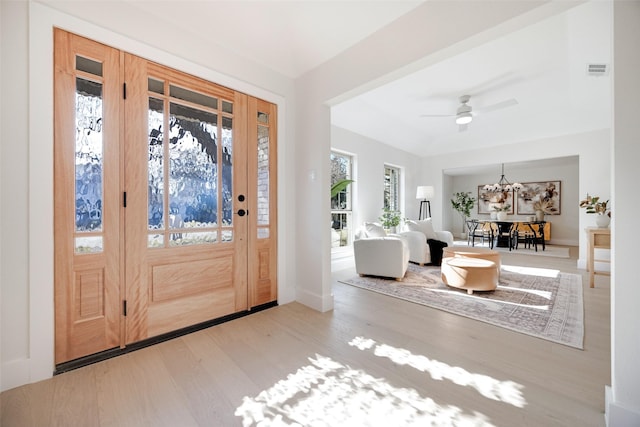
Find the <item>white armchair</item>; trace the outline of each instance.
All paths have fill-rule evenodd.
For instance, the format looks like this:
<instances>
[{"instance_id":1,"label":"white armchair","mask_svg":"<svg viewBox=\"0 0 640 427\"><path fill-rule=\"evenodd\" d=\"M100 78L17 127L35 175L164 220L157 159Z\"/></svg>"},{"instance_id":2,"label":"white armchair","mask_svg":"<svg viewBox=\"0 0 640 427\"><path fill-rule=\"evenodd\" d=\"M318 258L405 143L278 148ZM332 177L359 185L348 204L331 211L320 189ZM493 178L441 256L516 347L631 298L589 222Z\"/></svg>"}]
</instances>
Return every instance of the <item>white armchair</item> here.
<instances>
[{"instance_id":1,"label":"white armchair","mask_svg":"<svg viewBox=\"0 0 640 427\"><path fill-rule=\"evenodd\" d=\"M454 241L452 232L446 231L435 231L430 219L415 221L406 221L408 231L401 232L400 236L404 237L408 245L410 253L410 261L422 265L431 263L431 255L429 246L427 242L428 239L434 239L444 242L449 246L453 246Z\"/></svg>"},{"instance_id":2,"label":"white armchair","mask_svg":"<svg viewBox=\"0 0 640 427\"><path fill-rule=\"evenodd\" d=\"M356 233L355 239L353 244L356 269L357 274L362 275L368 275L394 278L400 281L403 279L408 267L409 259L409 248L406 240L398 234L386 235L381 226L373 223L365 223L365 226Z\"/></svg>"}]
</instances>

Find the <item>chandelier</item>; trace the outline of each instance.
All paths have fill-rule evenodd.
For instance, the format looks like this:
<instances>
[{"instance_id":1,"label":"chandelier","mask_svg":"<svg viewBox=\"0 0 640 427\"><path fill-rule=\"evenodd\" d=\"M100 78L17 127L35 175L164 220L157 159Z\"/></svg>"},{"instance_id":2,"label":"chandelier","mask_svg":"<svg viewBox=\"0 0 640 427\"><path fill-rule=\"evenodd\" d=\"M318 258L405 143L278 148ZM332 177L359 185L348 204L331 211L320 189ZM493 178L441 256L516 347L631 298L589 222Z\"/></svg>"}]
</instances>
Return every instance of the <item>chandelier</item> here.
<instances>
[{"instance_id":1,"label":"chandelier","mask_svg":"<svg viewBox=\"0 0 640 427\"><path fill-rule=\"evenodd\" d=\"M483 187L484 190L496 193L499 192L507 192L514 191L516 192L523 188L523 185L517 182L511 183L505 178L504 171L504 164L502 164L502 171L500 180L494 184L488 184Z\"/></svg>"}]
</instances>

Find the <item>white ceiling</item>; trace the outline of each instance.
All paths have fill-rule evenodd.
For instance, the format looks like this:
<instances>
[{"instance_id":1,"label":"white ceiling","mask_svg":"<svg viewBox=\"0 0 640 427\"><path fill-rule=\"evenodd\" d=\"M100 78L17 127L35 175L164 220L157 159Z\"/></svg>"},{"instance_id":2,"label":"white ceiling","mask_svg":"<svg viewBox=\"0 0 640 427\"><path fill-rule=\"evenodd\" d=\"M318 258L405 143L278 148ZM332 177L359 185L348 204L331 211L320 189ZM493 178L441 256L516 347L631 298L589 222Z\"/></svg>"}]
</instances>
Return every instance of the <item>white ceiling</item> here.
<instances>
[{"instance_id":1,"label":"white ceiling","mask_svg":"<svg viewBox=\"0 0 640 427\"><path fill-rule=\"evenodd\" d=\"M595 0L447 59L347 100L331 108L333 124L420 156L434 155L611 127L610 98L611 84L609 76L592 77L586 74L587 62L611 64L611 3ZM423 1L365 0L306 0L288 1L270 0L248 1L189 0L177 1L150 0L120 1L36 0L99 25L102 14L115 13L128 23L135 23L143 28L150 25L167 26L189 34L201 44L215 45L257 62L294 79L330 59L420 5ZM443 118L420 117L424 114L454 114L459 104L458 97L465 94L471 95L470 105L476 110L514 97L519 105L476 116L465 132L459 132L453 117Z\"/></svg>"},{"instance_id":2,"label":"white ceiling","mask_svg":"<svg viewBox=\"0 0 640 427\"><path fill-rule=\"evenodd\" d=\"M580 6L459 54L335 106L332 110L332 124L421 156L442 154L608 128L611 121L611 76L588 76L586 70L588 62L611 64L611 22L610 3L594 1ZM453 117L420 117L425 114L455 114L461 95L471 95L470 104L475 110L515 98L518 105L477 115L464 132L460 132Z\"/></svg>"},{"instance_id":3,"label":"white ceiling","mask_svg":"<svg viewBox=\"0 0 640 427\"><path fill-rule=\"evenodd\" d=\"M421 4L423 0L161 0L34 0L99 25L103 15L109 14L116 10L121 19L134 23L143 28L151 22L160 27L165 26L170 30L188 34L203 44L214 44L267 67L287 77L296 78L335 56Z\"/></svg>"}]
</instances>

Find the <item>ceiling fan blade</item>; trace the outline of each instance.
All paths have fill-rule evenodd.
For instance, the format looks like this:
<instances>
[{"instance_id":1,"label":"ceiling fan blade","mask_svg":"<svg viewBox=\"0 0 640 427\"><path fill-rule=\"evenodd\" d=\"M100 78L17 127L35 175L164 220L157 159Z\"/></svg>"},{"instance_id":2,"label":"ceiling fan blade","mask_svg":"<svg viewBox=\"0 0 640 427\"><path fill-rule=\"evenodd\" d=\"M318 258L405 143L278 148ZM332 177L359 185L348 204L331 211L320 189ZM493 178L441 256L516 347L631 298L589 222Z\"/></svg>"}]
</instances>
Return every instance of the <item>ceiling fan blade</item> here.
<instances>
[{"instance_id":1,"label":"ceiling fan blade","mask_svg":"<svg viewBox=\"0 0 640 427\"><path fill-rule=\"evenodd\" d=\"M419 116L422 117L454 117L457 115L455 114L423 114Z\"/></svg>"},{"instance_id":2,"label":"ceiling fan blade","mask_svg":"<svg viewBox=\"0 0 640 427\"><path fill-rule=\"evenodd\" d=\"M482 114L493 111L509 107L514 106L518 104L518 102L516 99L512 98L512 99L507 100L480 108L474 110L474 112L478 114Z\"/></svg>"}]
</instances>

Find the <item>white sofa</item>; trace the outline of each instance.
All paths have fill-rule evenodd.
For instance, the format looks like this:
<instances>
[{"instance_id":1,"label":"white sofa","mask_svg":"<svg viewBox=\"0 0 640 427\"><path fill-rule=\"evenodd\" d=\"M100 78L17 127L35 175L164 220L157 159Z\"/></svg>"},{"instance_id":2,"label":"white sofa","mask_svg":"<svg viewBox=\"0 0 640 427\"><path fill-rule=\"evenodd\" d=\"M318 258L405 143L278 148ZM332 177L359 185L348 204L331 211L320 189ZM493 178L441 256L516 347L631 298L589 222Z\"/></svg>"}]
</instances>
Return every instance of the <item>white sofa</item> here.
<instances>
[{"instance_id":1,"label":"white sofa","mask_svg":"<svg viewBox=\"0 0 640 427\"><path fill-rule=\"evenodd\" d=\"M387 235L382 227L376 223L365 223L363 227L359 229L355 236L354 245L354 255L357 274L377 276L394 278L400 281L403 279L408 267L410 255L408 243L404 237L396 234Z\"/></svg>"},{"instance_id":2,"label":"white sofa","mask_svg":"<svg viewBox=\"0 0 640 427\"><path fill-rule=\"evenodd\" d=\"M407 242L410 253L410 261L422 265L431 263L431 255L429 246L427 242L428 239L435 239L447 243L448 246L453 246L454 241L453 234L448 231L435 231L430 218L425 220L411 221L413 220L406 221L406 231L399 233Z\"/></svg>"}]
</instances>

